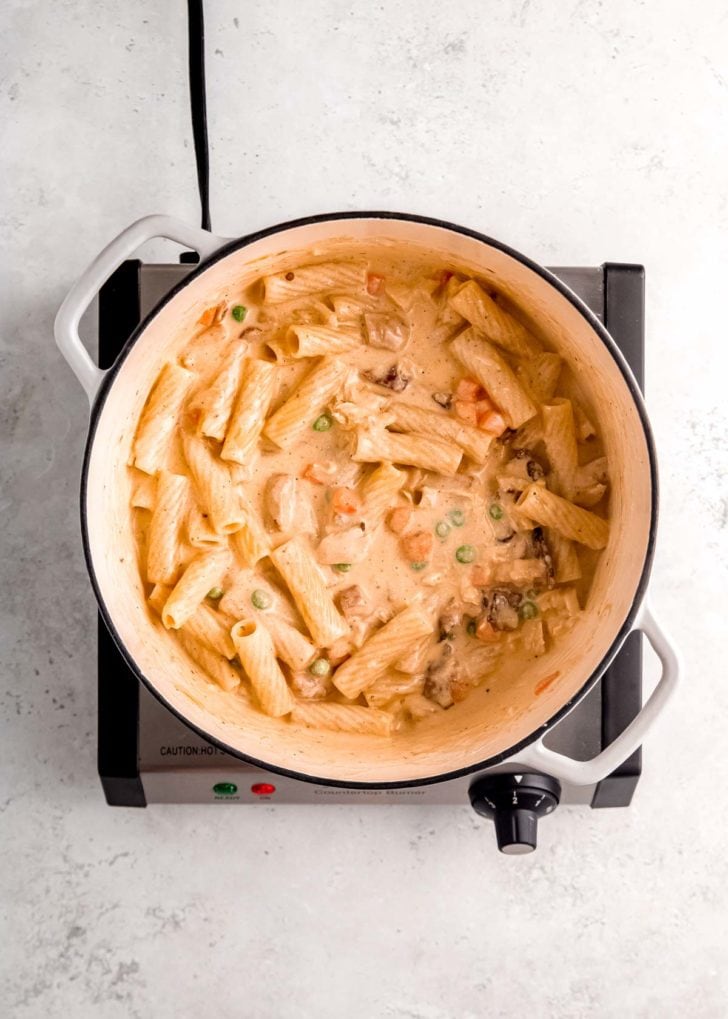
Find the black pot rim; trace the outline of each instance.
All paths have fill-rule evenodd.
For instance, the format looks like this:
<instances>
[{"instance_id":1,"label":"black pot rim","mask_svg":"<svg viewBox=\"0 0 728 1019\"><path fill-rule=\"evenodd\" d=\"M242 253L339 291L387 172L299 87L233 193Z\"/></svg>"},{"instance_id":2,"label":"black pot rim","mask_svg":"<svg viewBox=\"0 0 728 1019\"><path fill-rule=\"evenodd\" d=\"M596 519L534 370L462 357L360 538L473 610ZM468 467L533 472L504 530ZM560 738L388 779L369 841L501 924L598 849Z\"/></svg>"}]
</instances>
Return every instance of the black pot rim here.
<instances>
[{"instance_id":1,"label":"black pot rim","mask_svg":"<svg viewBox=\"0 0 728 1019\"><path fill-rule=\"evenodd\" d=\"M132 672L162 705L203 739L227 754L263 770L316 785L356 789L400 789L436 784L479 772L508 760L546 734L590 692L612 662L630 631L646 591L654 555L659 501L656 451L643 397L632 373L616 343L590 309L553 273L509 246L477 231L440 219L399 212L363 211L324 213L300 218L269 227L230 241L213 254L176 285L139 323L125 344L112 367L105 374L92 407L82 467L81 486L81 526L84 556L94 592L104 622L117 647ZM520 262L550 284L575 307L603 342L619 369L637 409L648 452L651 486L651 514L649 535L642 569L631 607L616 636L596 669L586 680L578 692L535 732L502 752L475 764L441 774L410 780L378 782L345 781L312 775L266 762L238 750L193 723L164 697L132 658L118 632L100 589L92 559L88 534L87 496L90 459L98 423L110 390L120 369L133 346L162 308L190 283L223 258L265 237L291 229L317 224L351 219L396 220L419 223L440 228L472 238L498 250Z\"/></svg>"}]
</instances>

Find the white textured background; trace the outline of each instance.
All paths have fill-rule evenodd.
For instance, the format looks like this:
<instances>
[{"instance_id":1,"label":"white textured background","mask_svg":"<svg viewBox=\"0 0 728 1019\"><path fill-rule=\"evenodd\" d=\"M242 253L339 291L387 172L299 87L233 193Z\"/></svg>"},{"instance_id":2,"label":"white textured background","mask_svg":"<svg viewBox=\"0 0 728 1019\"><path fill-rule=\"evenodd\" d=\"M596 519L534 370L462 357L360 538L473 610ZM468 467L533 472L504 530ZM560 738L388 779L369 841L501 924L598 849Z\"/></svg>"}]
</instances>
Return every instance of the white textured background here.
<instances>
[{"instance_id":1,"label":"white textured background","mask_svg":"<svg viewBox=\"0 0 728 1019\"><path fill-rule=\"evenodd\" d=\"M655 606L682 646L688 668L679 698L646 746L644 776L629 812L560 811L542 826L541 847L531 859L498 857L490 830L465 808L156 809L127 812L105 808L95 771L94 606L79 547L77 488L86 414L82 392L52 346L52 316L75 276L110 237L140 214L160 210L195 220L197 209L187 102L184 3L81 0L49 3L5 0L0 14L2 209L2 617L2 864L4 925L2 1014L14 1017L172 1017L465 1019L469 1017L681 1017L719 1019L728 1015L727 683L725 646L728 560L726 357L728 13L722 0L577 0L354 2L330 0L207 1L214 227L230 235L300 215L334 209L390 208L443 216L501 238L546 264L597 264L606 259L645 262L648 274L648 400L662 462L662 521L653 585Z\"/></svg>"}]
</instances>

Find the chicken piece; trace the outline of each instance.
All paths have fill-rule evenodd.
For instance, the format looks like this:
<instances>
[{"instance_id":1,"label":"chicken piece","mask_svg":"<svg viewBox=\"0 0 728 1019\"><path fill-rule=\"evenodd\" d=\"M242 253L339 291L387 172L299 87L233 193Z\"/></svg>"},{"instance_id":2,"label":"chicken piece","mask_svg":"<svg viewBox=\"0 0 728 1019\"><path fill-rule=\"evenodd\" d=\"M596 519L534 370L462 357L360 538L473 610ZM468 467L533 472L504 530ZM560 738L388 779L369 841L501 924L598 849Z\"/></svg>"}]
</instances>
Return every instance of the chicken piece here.
<instances>
[{"instance_id":1,"label":"chicken piece","mask_svg":"<svg viewBox=\"0 0 728 1019\"><path fill-rule=\"evenodd\" d=\"M432 553L434 542L434 538L431 533L423 530L418 530L403 536L400 540L401 549L406 559L411 562L419 563L428 561Z\"/></svg>"},{"instance_id":2,"label":"chicken piece","mask_svg":"<svg viewBox=\"0 0 728 1019\"><path fill-rule=\"evenodd\" d=\"M459 666L454 657L452 644L446 642L442 647L441 655L427 667L422 695L445 708L450 707L454 702L451 688L453 683L459 679Z\"/></svg>"},{"instance_id":3,"label":"chicken piece","mask_svg":"<svg viewBox=\"0 0 728 1019\"><path fill-rule=\"evenodd\" d=\"M405 323L398 319L386 314L365 314L364 318L367 340L370 346L393 351L400 351L406 346L409 336L409 330Z\"/></svg>"},{"instance_id":4,"label":"chicken piece","mask_svg":"<svg viewBox=\"0 0 728 1019\"><path fill-rule=\"evenodd\" d=\"M404 533L411 521L413 510L408 506L394 508L389 514L387 518L387 527L394 533L399 535Z\"/></svg>"},{"instance_id":5,"label":"chicken piece","mask_svg":"<svg viewBox=\"0 0 728 1019\"><path fill-rule=\"evenodd\" d=\"M331 692L332 686L332 682L330 676L316 676L307 671L305 672L296 672L291 675L290 685L297 696L303 699L307 699L316 700L324 698Z\"/></svg>"},{"instance_id":6,"label":"chicken piece","mask_svg":"<svg viewBox=\"0 0 728 1019\"><path fill-rule=\"evenodd\" d=\"M359 585L353 585L339 592L338 602L340 610L347 621L367 617L371 612L371 605L365 593Z\"/></svg>"},{"instance_id":7,"label":"chicken piece","mask_svg":"<svg viewBox=\"0 0 728 1019\"><path fill-rule=\"evenodd\" d=\"M271 477L266 487L265 498L266 509L274 525L283 532L292 533L317 534L318 524L313 506L301 484L293 475L277 474Z\"/></svg>"},{"instance_id":8,"label":"chicken piece","mask_svg":"<svg viewBox=\"0 0 728 1019\"><path fill-rule=\"evenodd\" d=\"M361 526L357 525L341 530L332 532L324 537L317 547L316 554L317 560L324 565L351 564L362 562L368 554L373 535L365 533Z\"/></svg>"}]
</instances>

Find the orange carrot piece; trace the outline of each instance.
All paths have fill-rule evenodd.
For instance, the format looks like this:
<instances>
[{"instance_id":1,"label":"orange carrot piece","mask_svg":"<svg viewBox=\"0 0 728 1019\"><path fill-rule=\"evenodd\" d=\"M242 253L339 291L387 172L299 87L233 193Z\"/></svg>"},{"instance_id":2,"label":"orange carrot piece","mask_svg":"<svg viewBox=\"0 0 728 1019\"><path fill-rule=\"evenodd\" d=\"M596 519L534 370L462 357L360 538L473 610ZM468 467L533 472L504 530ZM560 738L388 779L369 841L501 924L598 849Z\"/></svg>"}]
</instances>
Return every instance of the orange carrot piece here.
<instances>
[{"instance_id":1,"label":"orange carrot piece","mask_svg":"<svg viewBox=\"0 0 728 1019\"><path fill-rule=\"evenodd\" d=\"M476 380L468 377L463 377L458 382L455 391L455 395L458 400L469 402L474 402L481 398L485 395L483 389Z\"/></svg>"},{"instance_id":2,"label":"orange carrot piece","mask_svg":"<svg viewBox=\"0 0 728 1019\"><path fill-rule=\"evenodd\" d=\"M507 424L501 413L494 412L488 412L477 419L477 423L480 428L485 431L496 436L500 436L505 431Z\"/></svg>"},{"instance_id":3,"label":"orange carrot piece","mask_svg":"<svg viewBox=\"0 0 728 1019\"><path fill-rule=\"evenodd\" d=\"M424 562L429 560L432 552L434 541L433 535L430 532L419 530L401 538L401 544L402 550L406 558L412 562Z\"/></svg>"},{"instance_id":4,"label":"orange carrot piece","mask_svg":"<svg viewBox=\"0 0 728 1019\"><path fill-rule=\"evenodd\" d=\"M456 400L453 405L455 413L458 417L469 424L477 426L478 421L476 407L475 403Z\"/></svg>"},{"instance_id":5,"label":"orange carrot piece","mask_svg":"<svg viewBox=\"0 0 728 1019\"><path fill-rule=\"evenodd\" d=\"M362 507L361 499L354 490L344 487L333 489L331 501L331 507L334 514L352 515L360 511Z\"/></svg>"},{"instance_id":6,"label":"orange carrot piece","mask_svg":"<svg viewBox=\"0 0 728 1019\"><path fill-rule=\"evenodd\" d=\"M484 643L490 643L490 644L498 642L499 636L497 632L487 620L483 617L477 625L476 630L476 635L477 639Z\"/></svg>"},{"instance_id":7,"label":"orange carrot piece","mask_svg":"<svg viewBox=\"0 0 728 1019\"><path fill-rule=\"evenodd\" d=\"M384 281L384 277L374 274L369 273L367 276L367 290L370 295L378 295Z\"/></svg>"},{"instance_id":8,"label":"orange carrot piece","mask_svg":"<svg viewBox=\"0 0 728 1019\"><path fill-rule=\"evenodd\" d=\"M198 324L207 327L211 326L214 322L217 311L217 306L211 306L204 311L198 320Z\"/></svg>"},{"instance_id":9,"label":"orange carrot piece","mask_svg":"<svg viewBox=\"0 0 728 1019\"><path fill-rule=\"evenodd\" d=\"M393 509L390 513L387 519L387 524L390 530L396 534L402 534L408 525L412 515L412 509L408 506L404 506Z\"/></svg>"}]
</instances>

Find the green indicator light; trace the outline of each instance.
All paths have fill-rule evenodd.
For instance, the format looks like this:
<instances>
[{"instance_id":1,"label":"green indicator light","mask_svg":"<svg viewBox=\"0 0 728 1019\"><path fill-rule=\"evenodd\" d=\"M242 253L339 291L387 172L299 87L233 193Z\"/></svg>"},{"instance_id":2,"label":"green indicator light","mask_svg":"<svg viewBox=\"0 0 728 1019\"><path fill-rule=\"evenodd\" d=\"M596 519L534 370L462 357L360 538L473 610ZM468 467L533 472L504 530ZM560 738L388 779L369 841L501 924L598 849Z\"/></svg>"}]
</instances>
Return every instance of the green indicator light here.
<instances>
[{"instance_id":1,"label":"green indicator light","mask_svg":"<svg viewBox=\"0 0 728 1019\"><path fill-rule=\"evenodd\" d=\"M229 796L235 795L239 789L233 782L221 782L213 785L213 791L216 795Z\"/></svg>"}]
</instances>

